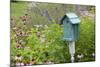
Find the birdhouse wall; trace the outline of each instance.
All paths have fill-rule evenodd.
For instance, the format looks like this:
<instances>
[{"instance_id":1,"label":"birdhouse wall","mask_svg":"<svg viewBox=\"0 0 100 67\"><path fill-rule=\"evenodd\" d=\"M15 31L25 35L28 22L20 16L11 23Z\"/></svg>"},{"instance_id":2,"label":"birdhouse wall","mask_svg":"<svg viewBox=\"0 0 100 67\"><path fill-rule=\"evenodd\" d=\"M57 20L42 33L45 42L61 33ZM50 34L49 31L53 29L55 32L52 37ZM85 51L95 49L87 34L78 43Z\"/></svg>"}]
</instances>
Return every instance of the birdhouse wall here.
<instances>
[{"instance_id":1,"label":"birdhouse wall","mask_svg":"<svg viewBox=\"0 0 100 67\"><path fill-rule=\"evenodd\" d=\"M74 37L73 33L74 33L72 25L69 21L68 23L66 18L63 22L64 28L64 40L71 41L75 38Z\"/></svg>"},{"instance_id":2,"label":"birdhouse wall","mask_svg":"<svg viewBox=\"0 0 100 67\"><path fill-rule=\"evenodd\" d=\"M74 40L77 40L79 37L79 24L73 24L73 28L74 34Z\"/></svg>"}]
</instances>

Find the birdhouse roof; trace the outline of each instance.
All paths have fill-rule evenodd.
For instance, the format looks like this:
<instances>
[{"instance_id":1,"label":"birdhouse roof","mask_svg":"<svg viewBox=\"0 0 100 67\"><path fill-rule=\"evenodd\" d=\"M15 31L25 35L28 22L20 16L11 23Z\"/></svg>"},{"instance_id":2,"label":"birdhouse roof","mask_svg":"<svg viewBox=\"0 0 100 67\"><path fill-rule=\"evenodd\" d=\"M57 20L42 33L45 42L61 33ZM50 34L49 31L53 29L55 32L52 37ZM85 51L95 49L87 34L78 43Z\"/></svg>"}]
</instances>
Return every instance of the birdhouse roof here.
<instances>
[{"instance_id":1,"label":"birdhouse roof","mask_svg":"<svg viewBox=\"0 0 100 67\"><path fill-rule=\"evenodd\" d=\"M61 25L63 21L66 17L72 24L78 24L80 21L79 17L74 13L66 13L66 16L65 14L61 20Z\"/></svg>"},{"instance_id":2,"label":"birdhouse roof","mask_svg":"<svg viewBox=\"0 0 100 67\"><path fill-rule=\"evenodd\" d=\"M72 18L77 18L78 16L74 13L66 13L66 16L71 19Z\"/></svg>"}]
</instances>

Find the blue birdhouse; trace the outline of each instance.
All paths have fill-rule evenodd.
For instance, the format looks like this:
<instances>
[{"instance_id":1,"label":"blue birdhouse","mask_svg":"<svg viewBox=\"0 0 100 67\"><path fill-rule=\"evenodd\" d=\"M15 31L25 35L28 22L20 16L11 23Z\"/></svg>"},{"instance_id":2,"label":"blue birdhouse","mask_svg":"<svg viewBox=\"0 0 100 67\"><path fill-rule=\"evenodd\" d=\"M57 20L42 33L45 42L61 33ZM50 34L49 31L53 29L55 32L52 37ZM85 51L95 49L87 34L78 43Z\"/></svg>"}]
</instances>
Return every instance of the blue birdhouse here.
<instances>
[{"instance_id":1,"label":"blue birdhouse","mask_svg":"<svg viewBox=\"0 0 100 67\"><path fill-rule=\"evenodd\" d=\"M76 41L79 37L79 26L80 20L76 14L74 13L67 13L66 16L65 14L61 20L61 24L63 24L64 30L64 35L63 39L67 41Z\"/></svg>"}]
</instances>

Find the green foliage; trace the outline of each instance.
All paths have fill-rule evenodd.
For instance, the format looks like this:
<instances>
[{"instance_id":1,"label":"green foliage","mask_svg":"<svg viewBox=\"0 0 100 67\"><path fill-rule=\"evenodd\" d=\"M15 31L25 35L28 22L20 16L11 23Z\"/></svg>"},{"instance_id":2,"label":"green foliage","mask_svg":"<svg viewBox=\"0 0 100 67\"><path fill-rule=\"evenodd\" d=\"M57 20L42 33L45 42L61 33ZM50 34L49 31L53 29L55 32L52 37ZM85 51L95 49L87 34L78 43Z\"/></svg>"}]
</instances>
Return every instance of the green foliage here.
<instances>
[{"instance_id":1,"label":"green foliage","mask_svg":"<svg viewBox=\"0 0 100 67\"><path fill-rule=\"evenodd\" d=\"M42 11L45 9L48 11L49 15L53 18L53 22L52 24L48 24L48 22L47 18L40 15L39 13L35 12L29 12L28 15L32 17L31 18L30 21L29 19L26 25L23 25L22 21L18 18L26 13L27 3L25 2L18 2L16 3L11 3L11 16L14 16L16 25L15 23L14 27L11 27L11 64L15 65L17 61L18 62L23 62L25 65L30 63L31 62L35 62L31 64L33 65L38 64L50 64L47 62L58 63L69 63L70 61L70 57L68 45L68 42L63 41L63 27L58 24L56 24L58 18L63 16L66 12L70 12L70 11L74 12L75 10L73 5L67 5L67 6L63 4L62 5L54 4L55 5L43 3L43 4L38 3L37 5L41 12ZM92 53L95 53L95 22L89 17L83 17L79 19L81 19L80 28L80 35L79 40L76 41L76 45L75 62L92 61L96 60L94 59L96 58L92 56ZM22 59L20 61L15 59L15 58L17 55L21 55L22 57ZM34 26L34 24L42 24L40 23L44 24L42 26L38 27ZM79 55L82 54L84 55L84 57L80 59L76 56ZM46 26L44 25L47 24ZM19 34L21 35L18 35Z\"/></svg>"},{"instance_id":2,"label":"green foliage","mask_svg":"<svg viewBox=\"0 0 100 67\"><path fill-rule=\"evenodd\" d=\"M44 28L38 31L41 33L41 34L39 38L36 33L37 32L38 32L35 27L28 31L28 30L25 32L30 32L30 35L29 36L24 38L24 40L26 43L24 47L24 48L19 49L15 47L15 43L16 44L13 37L13 35L12 33L11 40L11 56L13 57L17 55L17 54L21 54L23 58L23 60L21 60L25 63L28 62L34 58L36 62L35 64L42 64L46 61L52 61L54 63L61 63L70 62L70 55L68 49L68 44L62 40L63 36L63 30L60 25L56 24L50 24L52 25L48 25L48 28ZM78 41L76 43L76 50L75 59L76 57L75 61L77 62L78 60L77 55L81 53L85 56L80 60L83 61L93 61L94 59L91 55L94 51L95 53L95 29L94 29L95 27L94 22L90 21L92 20L90 19L86 17L87 18L82 19L82 22L80 24L80 37ZM41 36L44 35L45 35L45 42L41 43L40 37L43 37Z\"/></svg>"},{"instance_id":3,"label":"green foliage","mask_svg":"<svg viewBox=\"0 0 100 67\"><path fill-rule=\"evenodd\" d=\"M95 54L95 22L91 21L92 20L86 17L83 19L82 20L82 21L80 25L80 38L76 43L76 54L81 53L83 53L84 54L86 58L81 61L92 61L93 59L94 58L90 58L91 54L94 52Z\"/></svg>"}]
</instances>

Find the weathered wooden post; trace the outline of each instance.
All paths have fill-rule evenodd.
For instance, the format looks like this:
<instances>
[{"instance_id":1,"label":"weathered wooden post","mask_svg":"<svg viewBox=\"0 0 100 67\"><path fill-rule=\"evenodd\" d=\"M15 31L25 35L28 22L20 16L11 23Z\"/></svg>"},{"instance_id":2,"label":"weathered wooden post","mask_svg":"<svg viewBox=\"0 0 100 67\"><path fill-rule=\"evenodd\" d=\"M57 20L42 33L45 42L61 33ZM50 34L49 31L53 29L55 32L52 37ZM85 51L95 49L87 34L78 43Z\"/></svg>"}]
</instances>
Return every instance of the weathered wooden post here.
<instances>
[{"instance_id":1,"label":"weathered wooden post","mask_svg":"<svg viewBox=\"0 0 100 67\"><path fill-rule=\"evenodd\" d=\"M75 42L79 37L79 24L80 20L76 14L74 13L67 13L66 16L65 14L61 20L61 24L63 24L64 30L64 37L63 38L64 40L69 42L69 50L71 57L71 62L74 62L75 46Z\"/></svg>"}]
</instances>

